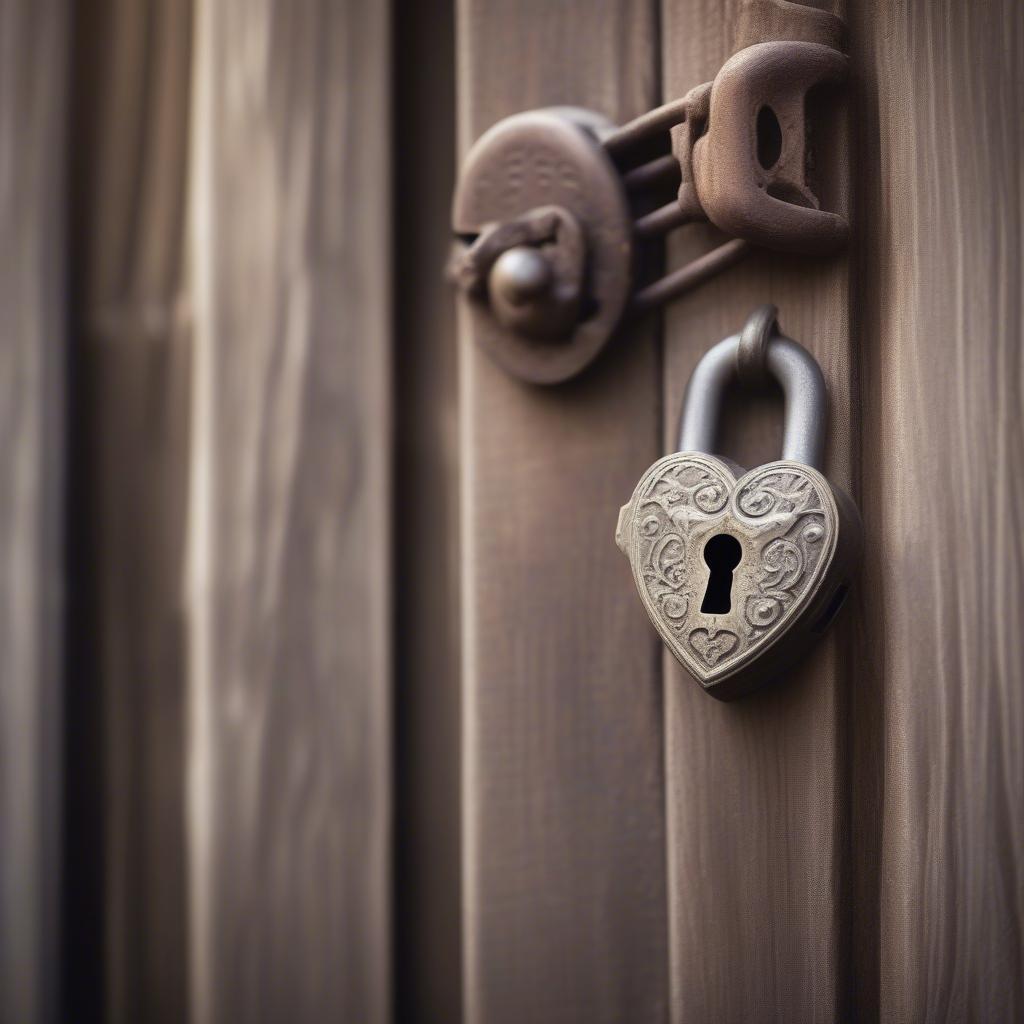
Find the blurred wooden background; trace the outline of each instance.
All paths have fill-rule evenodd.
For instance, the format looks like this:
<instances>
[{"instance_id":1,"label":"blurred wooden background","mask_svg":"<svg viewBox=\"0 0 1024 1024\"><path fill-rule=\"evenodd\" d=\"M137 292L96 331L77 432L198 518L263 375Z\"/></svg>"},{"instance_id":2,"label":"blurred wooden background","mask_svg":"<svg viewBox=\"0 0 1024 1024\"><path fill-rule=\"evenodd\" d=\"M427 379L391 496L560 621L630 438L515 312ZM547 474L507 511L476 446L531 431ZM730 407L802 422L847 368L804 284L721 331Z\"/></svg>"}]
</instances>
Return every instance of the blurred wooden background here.
<instances>
[{"instance_id":1,"label":"blurred wooden background","mask_svg":"<svg viewBox=\"0 0 1024 1024\"><path fill-rule=\"evenodd\" d=\"M847 167L856 237L849 253L824 263L759 255L620 337L584 378L555 390L524 389L480 354L442 276L449 245L448 206L458 156L498 117L529 107L573 102L625 120L710 78L732 50L740 0L0 0L0 468L0 1022L438 1022L1015 1021L1024 1018L1024 613L1022 360L1024 8L1013 0L817 3L847 17L854 74L838 165ZM837 630L783 687L726 708L706 699L660 651L611 539L618 505L672 437L685 380L698 356L765 300L822 362L831 391L830 473L858 495L868 539L856 601ZM772 456L778 407L757 402L726 432L731 453L750 463ZM698 230L669 248L672 263L706 242Z\"/></svg>"}]
</instances>

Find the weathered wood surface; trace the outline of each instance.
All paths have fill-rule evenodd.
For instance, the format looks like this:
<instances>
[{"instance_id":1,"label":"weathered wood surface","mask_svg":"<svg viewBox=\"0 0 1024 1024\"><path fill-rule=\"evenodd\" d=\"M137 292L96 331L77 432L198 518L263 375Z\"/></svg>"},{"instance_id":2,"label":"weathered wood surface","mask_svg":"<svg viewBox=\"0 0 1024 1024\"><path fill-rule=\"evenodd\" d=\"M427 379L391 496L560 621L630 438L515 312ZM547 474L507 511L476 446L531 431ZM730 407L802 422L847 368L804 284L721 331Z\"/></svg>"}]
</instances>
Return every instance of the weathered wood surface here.
<instances>
[{"instance_id":1,"label":"weathered wood surface","mask_svg":"<svg viewBox=\"0 0 1024 1024\"><path fill-rule=\"evenodd\" d=\"M665 653L668 864L671 935L671 1019L680 1022L742 1021L829 1021L842 1017L847 965L844 877L845 773L843 749L851 616L841 617L825 641L778 685L726 706L709 698ZM847 257L811 260L760 253L671 306L666 316L663 439L666 451L676 444L681 399L693 365L712 344L741 328L748 314L760 303L775 302L783 330L808 348L820 361L830 392L827 471L831 481L850 490L855 468L851 413L857 399L850 329ZM740 5L709 0L663 0L664 95L677 96L712 77L734 49ZM782 405L781 397L730 402L724 417L720 450L748 468L780 456ZM674 244L675 261L708 246L708 233L696 230Z\"/></svg>"},{"instance_id":2,"label":"weathered wood surface","mask_svg":"<svg viewBox=\"0 0 1024 1024\"><path fill-rule=\"evenodd\" d=\"M657 643L631 590L628 566L613 542L617 511L660 447L659 355L652 323L625 333L582 379L549 390L523 385L492 364L473 341L466 318L461 323L463 629L464 633L464 1003L467 1022L663 1021L667 1004L661 672ZM460 151L499 118L523 109L551 104L578 104L624 121L657 103L656 21L652 7L619 0L558 4L460 0L458 81Z\"/></svg>"},{"instance_id":3,"label":"weathered wood surface","mask_svg":"<svg viewBox=\"0 0 1024 1024\"><path fill-rule=\"evenodd\" d=\"M862 233L856 299L862 371L863 506L868 542L862 592L867 611L856 695L853 833L859 874L856 904L879 908L858 932L858 966L864 978L865 1018L889 1022L1024 1020L1024 643L1024 561L1020 524L1024 502L1022 400L1022 103L1024 92L1024 7L1012 0L981 4L903 0L852 6L854 56L860 75L857 184Z\"/></svg>"},{"instance_id":4,"label":"weathered wood surface","mask_svg":"<svg viewBox=\"0 0 1024 1024\"><path fill-rule=\"evenodd\" d=\"M60 510L63 494L63 346L64 308L65 53L68 10L63 0L2 0L0 7L0 222L4 242L0 270L0 475L5 493L0 506L0 837L0 1020L30 1023L57 1020L60 766L61 570Z\"/></svg>"},{"instance_id":5,"label":"weathered wood surface","mask_svg":"<svg viewBox=\"0 0 1024 1024\"><path fill-rule=\"evenodd\" d=\"M72 621L77 684L72 703L79 737L68 751L78 765L72 783L78 809L66 843L74 882L70 888L67 1010L112 1021L182 1021L187 1010L184 794L185 648L183 595L189 406L189 306L184 277L184 226L191 64L191 4L174 0L92 0L81 5L73 49L71 234L74 445L71 536L78 570ZM87 911L102 904L101 925Z\"/></svg>"},{"instance_id":6,"label":"weathered wood surface","mask_svg":"<svg viewBox=\"0 0 1024 1024\"><path fill-rule=\"evenodd\" d=\"M195 404L189 567L192 608L190 808L193 1014L196 1021L382 1022L389 1017L390 886L390 419L389 16L384 3L205 1L199 5L191 222L196 299Z\"/></svg>"},{"instance_id":7,"label":"weathered wood surface","mask_svg":"<svg viewBox=\"0 0 1024 1024\"><path fill-rule=\"evenodd\" d=\"M492 366L460 324L461 411L456 425L448 314L440 284L448 155L417 161L416 148L451 144L428 118L446 94L425 63L398 80L408 105L396 232L390 222L392 34L387 4L265 0L187 3L86 0L68 51L65 3L0 0L0 215L7 243L0 267L0 462L7 490L0 530L0 1021L58 1019L58 880L64 879L64 1016L118 1020L387 1021L393 1014L392 949L398 950L401 1016L470 1021L1009 1021L1024 1018L1024 742L1021 412L1024 8L1010 0L971 5L917 0L851 5L855 238L851 256L822 261L755 256L671 307L662 346L654 320L622 334L582 379L549 391L520 385ZM855 602L822 646L777 689L725 707L705 697L660 649L612 540L616 511L652 458L674 443L682 389L696 359L764 300L778 303L783 328L817 354L830 385L829 475L859 496L868 542ZM506 113L550 103L579 103L623 120L710 78L734 47L739 1L458 2L460 149ZM747 466L773 456L781 433L777 401L732 402L722 448ZM458 914L454 653L456 528L460 531L464 661L461 924ZM405 641L399 672L402 802L397 923L407 931L393 939L391 657ZM397 41L421 60L435 21L418 6ZM62 655L62 504L72 573L69 652ZM64 458L63 362L71 351L71 454ZM696 228L671 247L673 264L708 243ZM399 471L391 494L392 402L398 398ZM457 432L462 486L461 526L451 505ZM398 327L405 377L391 379L392 318ZM60 808L70 863L58 869ZM61 769L62 658L67 764ZM62 492L70 458L73 502Z\"/></svg>"}]
</instances>

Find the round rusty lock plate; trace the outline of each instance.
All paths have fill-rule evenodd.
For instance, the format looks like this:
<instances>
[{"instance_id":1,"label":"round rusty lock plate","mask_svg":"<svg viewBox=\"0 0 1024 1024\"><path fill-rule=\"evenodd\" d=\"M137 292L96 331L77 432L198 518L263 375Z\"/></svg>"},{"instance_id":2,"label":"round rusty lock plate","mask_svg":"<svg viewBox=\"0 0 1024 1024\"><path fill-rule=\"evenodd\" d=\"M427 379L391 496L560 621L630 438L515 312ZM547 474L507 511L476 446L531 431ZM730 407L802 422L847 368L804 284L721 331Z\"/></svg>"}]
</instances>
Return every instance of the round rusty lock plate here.
<instances>
[{"instance_id":1,"label":"round rusty lock plate","mask_svg":"<svg viewBox=\"0 0 1024 1024\"><path fill-rule=\"evenodd\" d=\"M586 253L580 316L572 332L561 338L531 338L505 327L494 315L486 293L468 299L476 340L506 370L523 380L543 384L558 383L576 375L600 353L621 318L630 294L632 263L632 221L621 181L599 138L614 127L599 115L573 108L552 108L510 116L492 127L472 147L463 168L453 202L453 228L457 235L470 240L489 226L512 221L539 207L558 206L572 214L583 230Z\"/></svg>"}]
</instances>

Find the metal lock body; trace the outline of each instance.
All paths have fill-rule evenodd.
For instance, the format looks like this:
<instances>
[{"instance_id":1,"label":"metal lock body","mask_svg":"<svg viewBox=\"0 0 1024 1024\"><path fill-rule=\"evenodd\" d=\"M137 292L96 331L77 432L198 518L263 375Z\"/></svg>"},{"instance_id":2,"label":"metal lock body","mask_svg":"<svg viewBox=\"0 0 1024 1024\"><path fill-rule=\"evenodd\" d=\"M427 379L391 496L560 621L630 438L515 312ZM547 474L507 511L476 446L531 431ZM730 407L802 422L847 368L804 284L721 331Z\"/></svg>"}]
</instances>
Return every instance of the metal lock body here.
<instances>
[{"instance_id":1,"label":"metal lock body","mask_svg":"<svg viewBox=\"0 0 1024 1024\"><path fill-rule=\"evenodd\" d=\"M821 473L826 415L826 389L819 365L801 345L776 333L775 308L767 305L754 312L741 334L728 337L708 351L694 369L684 401L680 432L680 451L660 459L645 473L619 517L615 540L630 561L637 590L653 624L676 658L712 696L729 701L774 678L824 633L845 599L860 550L862 527L855 503ZM785 397L786 420L782 459L746 471L713 452L717 419L726 385L733 379L748 380L765 370L781 384Z\"/></svg>"}]
</instances>

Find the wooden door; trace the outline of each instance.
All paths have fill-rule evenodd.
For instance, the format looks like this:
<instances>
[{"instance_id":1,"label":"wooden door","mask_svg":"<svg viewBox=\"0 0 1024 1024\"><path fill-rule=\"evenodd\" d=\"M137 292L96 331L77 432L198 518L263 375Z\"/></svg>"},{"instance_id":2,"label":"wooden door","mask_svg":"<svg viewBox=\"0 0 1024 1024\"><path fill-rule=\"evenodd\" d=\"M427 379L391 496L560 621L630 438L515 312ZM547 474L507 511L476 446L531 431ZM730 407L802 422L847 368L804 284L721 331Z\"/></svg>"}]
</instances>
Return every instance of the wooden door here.
<instances>
[{"instance_id":1,"label":"wooden door","mask_svg":"<svg viewBox=\"0 0 1024 1024\"><path fill-rule=\"evenodd\" d=\"M0 267L0 456L6 487L0 522L0 1021L231 1022L668 1022L1010 1022L1024 1019L1024 609L1022 365L1024 6L1012 0L815 0L846 20L852 78L825 141L834 193L854 227L848 248L827 260L755 253L658 313L625 325L582 376L551 388L522 384L488 358L443 271L451 244L449 204L460 161L487 127L521 109L576 104L621 123L710 79L735 48L744 0L0 0L0 215L7 245ZM674 662L647 621L613 537L619 509L648 465L673 446L685 382L700 356L766 301L821 364L829 389L828 475L857 498L866 540L853 597L825 641L774 687L728 705L711 700ZM779 451L782 403L772 394L728 404L722 447L751 467ZM693 225L671 238L664 261L675 268L713 244L713 232Z\"/></svg>"},{"instance_id":2,"label":"wooden door","mask_svg":"<svg viewBox=\"0 0 1024 1024\"><path fill-rule=\"evenodd\" d=\"M835 155L848 180L854 239L847 253L825 261L756 255L621 337L584 378L546 392L520 385L493 367L462 325L463 397L465 1007L468 1020L883 1021L1012 1020L1024 1013L1020 943L1024 694L1021 551L1014 526L1020 491L1020 106L1024 17L1018 5L909 3L830 6L848 19L853 78ZM612 539L617 509L649 462L673 444L684 384L699 355L765 301L777 304L784 327L819 358L829 386L828 474L859 499L867 542L854 602L825 642L778 687L726 706L707 698L655 643ZM522 107L574 102L623 120L711 78L733 48L740 4L693 2L532 5L464 0L460 5L460 140L463 148L496 119ZM730 410L725 447L749 466L778 452L780 409L763 403ZM673 266L709 243L693 230L669 250Z\"/></svg>"}]
</instances>

